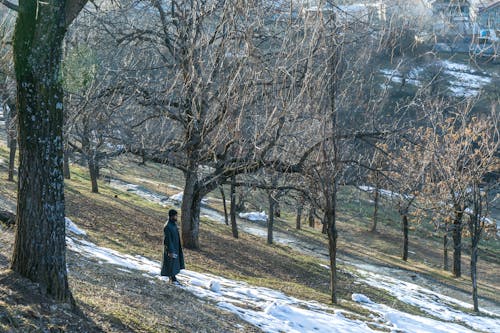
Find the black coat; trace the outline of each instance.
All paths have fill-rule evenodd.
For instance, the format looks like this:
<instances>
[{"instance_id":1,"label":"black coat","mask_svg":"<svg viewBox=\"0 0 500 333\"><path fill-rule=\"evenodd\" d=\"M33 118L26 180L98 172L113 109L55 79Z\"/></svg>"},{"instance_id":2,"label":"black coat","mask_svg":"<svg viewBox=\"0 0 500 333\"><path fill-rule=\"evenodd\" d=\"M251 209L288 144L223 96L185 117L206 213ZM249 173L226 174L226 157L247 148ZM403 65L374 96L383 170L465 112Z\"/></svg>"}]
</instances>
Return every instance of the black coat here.
<instances>
[{"instance_id":1,"label":"black coat","mask_svg":"<svg viewBox=\"0 0 500 333\"><path fill-rule=\"evenodd\" d=\"M177 225L174 221L169 220L164 227L164 244L162 265L161 272L161 276L174 276L179 273L180 270L185 268L183 253L178 230ZM168 256L168 253L173 253L177 255L175 259Z\"/></svg>"}]
</instances>

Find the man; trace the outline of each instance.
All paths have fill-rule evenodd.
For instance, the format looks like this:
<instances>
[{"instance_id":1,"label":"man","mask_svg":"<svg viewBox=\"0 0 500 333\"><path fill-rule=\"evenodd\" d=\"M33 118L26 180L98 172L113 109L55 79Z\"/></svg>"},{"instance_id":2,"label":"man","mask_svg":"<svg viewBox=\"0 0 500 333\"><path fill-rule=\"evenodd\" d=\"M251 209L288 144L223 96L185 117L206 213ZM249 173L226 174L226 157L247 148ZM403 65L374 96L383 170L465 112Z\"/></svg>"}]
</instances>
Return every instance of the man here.
<instances>
[{"instance_id":1,"label":"man","mask_svg":"<svg viewBox=\"0 0 500 333\"><path fill-rule=\"evenodd\" d=\"M180 273L180 270L185 268L182 247L180 242L180 238L177 225L176 223L178 214L176 210L172 209L168 213L168 221L164 227L164 246L161 273L162 276L168 276L172 284L180 285L176 278L176 274Z\"/></svg>"}]
</instances>

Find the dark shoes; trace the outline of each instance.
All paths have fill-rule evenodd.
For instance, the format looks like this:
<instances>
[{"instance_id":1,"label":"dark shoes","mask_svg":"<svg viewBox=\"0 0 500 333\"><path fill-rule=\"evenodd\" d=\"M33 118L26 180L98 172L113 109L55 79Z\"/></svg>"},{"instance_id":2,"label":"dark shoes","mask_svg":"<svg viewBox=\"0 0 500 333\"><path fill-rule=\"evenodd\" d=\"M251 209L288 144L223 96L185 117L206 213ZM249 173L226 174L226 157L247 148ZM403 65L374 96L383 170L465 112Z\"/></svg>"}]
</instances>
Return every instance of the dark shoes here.
<instances>
[{"instance_id":1,"label":"dark shoes","mask_svg":"<svg viewBox=\"0 0 500 333\"><path fill-rule=\"evenodd\" d=\"M177 286L181 286L182 284L177 280L175 276L171 277L170 278L170 283Z\"/></svg>"}]
</instances>

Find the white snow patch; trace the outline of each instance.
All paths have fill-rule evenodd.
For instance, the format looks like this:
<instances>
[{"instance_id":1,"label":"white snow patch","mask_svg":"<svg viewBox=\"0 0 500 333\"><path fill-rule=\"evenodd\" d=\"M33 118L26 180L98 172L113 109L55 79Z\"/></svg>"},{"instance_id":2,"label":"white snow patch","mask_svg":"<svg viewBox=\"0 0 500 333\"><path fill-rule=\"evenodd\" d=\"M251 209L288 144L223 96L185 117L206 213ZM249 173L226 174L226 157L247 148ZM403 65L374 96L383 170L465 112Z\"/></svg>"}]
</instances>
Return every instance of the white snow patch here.
<instances>
[{"instance_id":1,"label":"white snow patch","mask_svg":"<svg viewBox=\"0 0 500 333\"><path fill-rule=\"evenodd\" d=\"M253 221L262 221L266 222L268 218L267 213L266 215L265 211L261 211L263 212L253 212L243 213L239 213L239 217L242 218Z\"/></svg>"}]
</instances>

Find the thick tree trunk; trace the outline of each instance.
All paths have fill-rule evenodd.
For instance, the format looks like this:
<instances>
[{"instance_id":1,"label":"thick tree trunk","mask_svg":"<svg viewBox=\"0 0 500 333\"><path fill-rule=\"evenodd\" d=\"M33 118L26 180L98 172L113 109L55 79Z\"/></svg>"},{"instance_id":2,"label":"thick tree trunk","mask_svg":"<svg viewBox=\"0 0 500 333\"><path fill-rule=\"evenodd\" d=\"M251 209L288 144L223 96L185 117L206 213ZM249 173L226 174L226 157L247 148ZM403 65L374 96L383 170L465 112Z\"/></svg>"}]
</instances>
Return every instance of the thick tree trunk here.
<instances>
[{"instance_id":1,"label":"thick tree trunk","mask_svg":"<svg viewBox=\"0 0 500 333\"><path fill-rule=\"evenodd\" d=\"M232 234L234 238L238 238L239 237L238 232L236 216L237 207L236 202L236 188L235 184L236 180L235 176L231 176L231 181L230 206L231 222Z\"/></svg>"},{"instance_id":2,"label":"thick tree trunk","mask_svg":"<svg viewBox=\"0 0 500 333\"><path fill-rule=\"evenodd\" d=\"M192 171L185 172L185 184L181 208L182 214L182 221L181 225L182 233L182 242L183 246L189 249L200 249L199 240L199 223L201 204L201 191L198 189L196 172Z\"/></svg>"},{"instance_id":3,"label":"thick tree trunk","mask_svg":"<svg viewBox=\"0 0 500 333\"><path fill-rule=\"evenodd\" d=\"M276 204L277 201L273 198L272 194L268 194L269 210L269 217L267 223L267 244L272 244L273 242L273 229Z\"/></svg>"},{"instance_id":4,"label":"thick tree trunk","mask_svg":"<svg viewBox=\"0 0 500 333\"><path fill-rule=\"evenodd\" d=\"M296 229L299 230L301 229L301 219L303 207L304 206L300 205L297 207L296 222Z\"/></svg>"},{"instance_id":5,"label":"thick tree trunk","mask_svg":"<svg viewBox=\"0 0 500 333\"><path fill-rule=\"evenodd\" d=\"M405 261L409 260L408 259L409 236L408 238L409 231L408 218L406 214L405 213L402 217L403 231L403 242L402 259Z\"/></svg>"},{"instance_id":6,"label":"thick tree trunk","mask_svg":"<svg viewBox=\"0 0 500 333\"><path fill-rule=\"evenodd\" d=\"M376 232L377 228L378 216L379 198L379 192L378 183L377 185L374 192L374 209L373 216L372 227L370 231L373 233Z\"/></svg>"},{"instance_id":7,"label":"thick tree trunk","mask_svg":"<svg viewBox=\"0 0 500 333\"><path fill-rule=\"evenodd\" d=\"M453 260L453 275L457 278L461 276L461 259L462 227L462 220L463 212L460 211L455 214L455 218L453 224L453 243L454 247Z\"/></svg>"},{"instance_id":8,"label":"thick tree trunk","mask_svg":"<svg viewBox=\"0 0 500 333\"><path fill-rule=\"evenodd\" d=\"M61 45L65 32L65 1L50 1L46 4L33 1L21 1L13 40L14 50L14 60L17 84L18 138L19 149L18 198L15 242L11 265L13 270L39 284L42 289L57 300L74 303L68 284L66 267L64 179L62 174L63 152L62 130L63 124L63 92L59 77L61 54Z\"/></svg>"},{"instance_id":9,"label":"thick tree trunk","mask_svg":"<svg viewBox=\"0 0 500 333\"><path fill-rule=\"evenodd\" d=\"M228 225L229 225L229 221L227 207L226 199L224 190L222 186L220 186L220 191L222 199L223 205L224 214L225 220L225 224Z\"/></svg>"}]
</instances>

